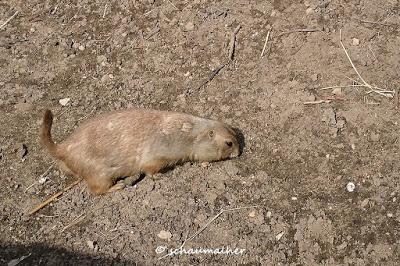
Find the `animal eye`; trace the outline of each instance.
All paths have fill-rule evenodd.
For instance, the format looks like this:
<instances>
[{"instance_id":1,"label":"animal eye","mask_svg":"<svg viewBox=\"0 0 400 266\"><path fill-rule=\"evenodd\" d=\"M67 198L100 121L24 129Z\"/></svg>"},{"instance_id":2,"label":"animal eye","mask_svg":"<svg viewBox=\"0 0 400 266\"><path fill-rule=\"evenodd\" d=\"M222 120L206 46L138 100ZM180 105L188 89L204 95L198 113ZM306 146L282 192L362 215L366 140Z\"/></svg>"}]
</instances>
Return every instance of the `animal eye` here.
<instances>
[{"instance_id":1,"label":"animal eye","mask_svg":"<svg viewBox=\"0 0 400 266\"><path fill-rule=\"evenodd\" d=\"M232 147L233 143L230 141L226 141L226 145L229 147Z\"/></svg>"}]
</instances>

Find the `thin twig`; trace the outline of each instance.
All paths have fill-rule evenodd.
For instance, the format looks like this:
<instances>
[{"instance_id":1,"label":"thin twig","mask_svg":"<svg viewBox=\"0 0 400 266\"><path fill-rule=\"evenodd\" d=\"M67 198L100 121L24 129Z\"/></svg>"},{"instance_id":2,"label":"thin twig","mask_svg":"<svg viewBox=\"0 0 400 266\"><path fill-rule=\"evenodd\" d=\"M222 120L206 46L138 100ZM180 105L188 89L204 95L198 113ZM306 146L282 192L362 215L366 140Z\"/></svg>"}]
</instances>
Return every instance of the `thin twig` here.
<instances>
[{"instance_id":1,"label":"thin twig","mask_svg":"<svg viewBox=\"0 0 400 266\"><path fill-rule=\"evenodd\" d=\"M20 11L17 11L9 18L1 25L0 24L0 29L1 29L7 25L19 12Z\"/></svg>"},{"instance_id":2,"label":"thin twig","mask_svg":"<svg viewBox=\"0 0 400 266\"><path fill-rule=\"evenodd\" d=\"M367 84L365 80L362 77L354 65L344 45L342 41L342 32L340 28L340 43L346 55L354 70L357 74L361 81L365 84Z\"/></svg>"},{"instance_id":3,"label":"thin twig","mask_svg":"<svg viewBox=\"0 0 400 266\"><path fill-rule=\"evenodd\" d=\"M102 18L104 19L106 15L107 7L108 4L106 3L104 7L103 15Z\"/></svg>"},{"instance_id":4,"label":"thin twig","mask_svg":"<svg viewBox=\"0 0 400 266\"><path fill-rule=\"evenodd\" d=\"M312 105L324 103L330 103L333 101L331 100L318 100L316 101L305 102L302 104L307 105Z\"/></svg>"},{"instance_id":5,"label":"thin twig","mask_svg":"<svg viewBox=\"0 0 400 266\"><path fill-rule=\"evenodd\" d=\"M238 25L233 32L231 38L229 53L229 59L233 61L235 48L236 36L239 31L241 27L241 25Z\"/></svg>"},{"instance_id":6,"label":"thin twig","mask_svg":"<svg viewBox=\"0 0 400 266\"><path fill-rule=\"evenodd\" d=\"M369 91L365 93L368 93L366 94L375 93L384 97L393 98L396 91L392 90L384 90L376 86L371 85L365 81L365 80L358 71L353 62L349 54L342 41L342 32L340 29L340 43L353 69L356 73L361 82L360 82L353 80L354 81L359 84L348 85L346 86L335 86L322 88L320 88L324 90L327 89L335 88L357 87L361 87L369 89Z\"/></svg>"},{"instance_id":7,"label":"thin twig","mask_svg":"<svg viewBox=\"0 0 400 266\"><path fill-rule=\"evenodd\" d=\"M170 0L166 0L167 2L169 2L170 5L172 5L176 10L180 11L180 9L177 8ZM165 1L165 0L164 0Z\"/></svg>"},{"instance_id":8,"label":"thin twig","mask_svg":"<svg viewBox=\"0 0 400 266\"><path fill-rule=\"evenodd\" d=\"M311 29L305 28L307 29L297 29L285 32L282 33L277 36L278 37L288 34L299 32L306 32L304 33L311 32L317 32L322 30L316 29Z\"/></svg>"},{"instance_id":9,"label":"thin twig","mask_svg":"<svg viewBox=\"0 0 400 266\"><path fill-rule=\"evenodd\" d=\"M388 27L400 27L399 25L393 24L387 24L382 22L376 21L362 20L357 18L355 19L359 21L359 22L371 24L375 24Z\"/></svg>"},{"instance_id":10,"label":"thin twig","mask_svg":"<svg viewBox=\"0 0 400 266\"><path fill-rule=\"evenodd\" d=\"M260 58L264 57L263 56L268 42L270 34L270 29L267 34L265 42L262 50Z\"/></svg>"},{"instance_id":11,"label":"thin twig","mask_svg":"<svg viewBox=\"0 0 400 266\"><path fill-rule=\"evenodd\" d=\"M221 65L214 70L212 72L208 78L199 86L198 86L196 90L198 91L199 90L204 86L214 79L214 77L228 64L223 64Z\"/></svg>"},{"instance_id":12,"label":"thin twig","mask_svg":"<svg viewBox=\"0 0 400 266\"><path fill-rule=\"evenodd\" d=\"M246 209L258 207L259 206L247 206L245 207L240 207L228 209L221 209L221 211L211 219L194 234L185 240L183 244L182 243L181 248L189 241L193 239L199 235L202 232L214 221L221 215L226 212L239 210L244 209Z\"/></svg>"},{"instance_id":13,"label":"thin twig","mask_svg":"<svg viewBox=\"0 0 400 266\"><path fill-rule=\"evenodd\" d=\"M339 88L355 87L364 87L364 85L360 85L356 84L357 85L347 85L339 86L341 85L336 86L332 86L320 88L320 90L325 90Z\"/></svg>"},{"instance_id":14,"label":"thin twig","mask_svg":"<svg viewBox=\"0 0 400 266\"><path fill-rule=\"evenodd\" d=\"M31 215L35 213L41 209L46 206L53 201L58 197L79 183L82 179L83 178L80 178L71 183L66 187L60 191L59 191L51 196L43 202L38 205L28 213Z\"/></svg>"},{"instance_id":15,"label":"thin twig","mask_svg":"<svg viewBox=\"0 0 400 266\"><path fill-rule=\"evenodd\" d=\"M72 220L71 223L70 223L61 230L61 234L63 232L74 225L78 224L80 222L84 219L85 219L86 215L85 217L84 213L81 214Z\"/></svg>"}]
</instances>

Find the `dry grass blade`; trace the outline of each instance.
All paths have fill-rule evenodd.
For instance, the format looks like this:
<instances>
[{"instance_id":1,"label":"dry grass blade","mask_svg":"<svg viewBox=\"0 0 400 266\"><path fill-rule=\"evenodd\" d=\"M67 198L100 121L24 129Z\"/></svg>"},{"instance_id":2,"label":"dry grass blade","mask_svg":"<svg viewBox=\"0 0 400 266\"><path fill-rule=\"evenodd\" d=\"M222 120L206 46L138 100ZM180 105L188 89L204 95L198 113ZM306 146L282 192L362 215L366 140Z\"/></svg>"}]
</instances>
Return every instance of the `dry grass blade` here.
<instances>
[{"instance_id":1,"label":"dry grass blade","mask_svg":"<svg viewBox=\"0 0 400 266\"><path fill-rule=\"evenodd\" d=\"M260 58L262 58L264 55L265 50L269 39L270 33L270 29L267 34L266 38L262 51Z\"/></svg>"},{"instance_id":2,"label":"dry grass blade","mask_svg":"<svg viewBox=\"0 0 400 266\"><path fill-rule=\"evenodd\" d=\"M393 98L396 91L392 90L385 90L380 88L376 86L374 86L366 82L365 80L361 75L355 66L349 54L342 41L342 32L340 29L340 42L341 46L345 53L347 58L351 65L353 69L356 73L361 82L353 80L353 82L357 83L358 84L339 86L332 86L328 87L320 88L320 90L324 90L336 88L337 88L360 87L369 89L370 90L365 93L368 94L373 93L389 98Z\"/></svg>"},{"instance_id":3,"label":"dry grass blade","mask_svg":"<svg viewBox=\"0 0 400 266\"><path fill-rule=\"evenodd\" d=\"M1 25L0 24L0 29L1 29L7 25L19 12L20 11L17 11L9 18Z\"/></svg>"},{"instance_id":4,"label":"dry grass blade","mask_svg":"<svg viewBox=\"0 0 400 266\"><path fill-rule=\"evenodd\" d=\"M29 212L29 215L31 215L35 213L41 209L49 204L65 192L67 191L79 183L82 179L78 179L76 180L60 191L59 191L51 196L43 202L37 206Z\"/></svg>"}]
</instances>

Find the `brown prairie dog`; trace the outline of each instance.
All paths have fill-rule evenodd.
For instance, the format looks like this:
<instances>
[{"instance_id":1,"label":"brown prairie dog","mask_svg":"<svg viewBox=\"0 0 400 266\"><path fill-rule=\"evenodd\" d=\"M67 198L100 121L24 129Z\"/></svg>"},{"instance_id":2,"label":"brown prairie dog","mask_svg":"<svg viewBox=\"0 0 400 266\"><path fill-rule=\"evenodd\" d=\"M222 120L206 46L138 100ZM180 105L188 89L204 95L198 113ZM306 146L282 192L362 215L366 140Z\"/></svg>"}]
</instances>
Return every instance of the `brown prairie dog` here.
<instances>
[{"instance_id":1,"label":"brown prairie dog","mask_svg":"<svg viewBox=\"0 0 400 266\"><path fill-rule=\"evenodd\" d=\"M143 173L149 175L155 174L164 168L180 162L191 161L204 161L208 162L237 157L240 152L237 136L232 128L223 123L182 113L141 109L127 109L129 110L116 111L101 115L85 122L80 126L65 140L59 144L54 143L51 136L51 129L53 118L51 111L46 110L40 132L40 139L43 146L48 150L50 154L58 160L61 169L68 173L85 179L91 192L96 195L121 188L114 184L117 178L132 176Z\"/></svg>"}]
</instances>

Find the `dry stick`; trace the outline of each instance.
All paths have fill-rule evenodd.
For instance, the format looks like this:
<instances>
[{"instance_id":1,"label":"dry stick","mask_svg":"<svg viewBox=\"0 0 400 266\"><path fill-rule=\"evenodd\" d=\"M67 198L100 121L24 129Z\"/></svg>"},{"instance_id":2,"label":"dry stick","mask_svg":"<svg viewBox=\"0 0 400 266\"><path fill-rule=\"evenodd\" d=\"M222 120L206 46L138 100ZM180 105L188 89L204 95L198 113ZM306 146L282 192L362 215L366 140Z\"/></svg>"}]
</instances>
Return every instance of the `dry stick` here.
<instances>
[{"instance_id":1,"label":"dry stick","mask_svg":"<svg viewBox=\"0 0 400 266\"><path fill-rule=\"evenodd\" d=\"M176 10L180 11L180 9L177 8L170 0L166 0L167 2L169 2L170 5L172 5ZM164 0L165 1L165 0Z\"/></svg>"},{"instance_id":2,"label":"dry stick","mask_svg":"<svg viewBox=\"0 0 400 266\"><path fill-rule=\"evenodd\" d=\"M63 232L74 225L75 225L82 221L86 216L85 217L84 213L81 214L72 220L72 222L70 223L61 230L61 234Z\"/></svg>"},{"instance_id":3,"label":"dry stick","mask_svg":"<svg viewBox=\"0 0 400 266\"><path fill-rule=\"evenodd\" d=\"M79 183L82 179L83 178L80 178L69 184L68 186L54 194L47 199L43 202L38 205L28 213L31 215L35 213L39 210L46 206L53 201L58 197Z\"/></svg>"},{"instance_id":4,"label":"dry stick","mask_svg":"<svg viewBox=\"0 0 400 266\"><path fill-rule=\"evenodd\" d=\"M211 75L209 76L207 80L206 80L199 86L198 86L196 90L198 91L199 90L204 86L214 79L214 77L228 64L223 64L219 66L219 67L212 71Z\"/></svg>"},{"instance_id":5,"label":"dry stick","mask_svg":"<svg viewBox=\"0 0 400 266\"><path fill-rule=\"evenodd\" d=\"M246 207L240 207L228 209L221 209L221 211L211 219L202 227L193 235L185 240L183 244L182 243L181 248L189 241L193 239L199 235L202 232L214 221L221 215L226 212L230 211L234 211L244 209L255 208L259 206L248 206Z\"/></svg>"},{"instance_id":6,"label":"dry stick","mask_svg":"<svg viewBox=\"0 0 400 266\"><path fill-rule=\"evenodd\" d=\"M369 86L369 84L365 82L365 81L359 73L355 66L354 65L344 45L342 41L342 32L340 28L340 43L346 55L352 66L354 70L357 74L358 76L364 84L368 84Z\"/></svg>"},{"instance_id":7,"label":"dry stick","mask_svg":"<svg viewBox=\"0 0 400 266\"><path fill-rule=\"evenodd\" d=\"M372 86L368 83L365 81L356 68L351 59L342 41L342 32L340 29L340 43L348 59L352 66L352 67L357 74L360 79L363 83L364 87L368 88L371 90L366 94L373 92L386 97L393 98L393 91L386 91L374 86ZM387 95L387 93L390 93L390 95Z\"/></svg>"},{"instance_id":8,"label":"dry stick","mask_svg":"<svg viewBox=\"0 0 400 266\"><path fill-rule=\"evenodd\" d=\"M214 78L225 66L229 64L229 62L227 63L222 64L214 70L212 72L209 77L196 88L196 91L200 90L200 89L214 79ZM229 54L229 58L232 62L233 59L235 46L236 36L241 27L242 26L238 25L232 34L230 45Z\"/></svg>"},{"instance_id":9,"label":"dry stick","mask_svg":"<svg viewBox=\"0 0 400 266\"><path fill-rule=\"evenodd\" d=\"M306 105L311 105L325 103L329 103L333 102L330 100L318 100L317 101L305 102L302 104Z\"/></svg>"},{"instance_id":10,"label":"dry stick","mask_svg":"<svg viewBox=\"0 0 400 266\"><path fill-rule=\"evenodd\" d=\"M383 26L392 27L400 27L400 25L392 24L387 24L382 22L376 21L369 21L367 20L355 19L359 21L359 22L371 24L375 24Z\"/></svg>"},{"instance_id":11,"label":"dry stick","mask_svg":"<svg viewBox=\"0 0 400 266\"><path fill-rule=\"evenodd\" d=\"M353 85L346 85L340 86L342 85L335 86L331 86L322 88L319 90L325 90L339 88L354 87L363 87L365 86L360 84L357 84Z\"/></svg>"},{"instance_id":12,"label":"dry stick","mask_svg":"<svg viewBox=\"0 0 400 266\"><path fill-rule=\"evenodd\" d=\"M313 32L322 31L318 29L309 29L305 28L307 29L298 29L290 31L284 32L278 35L277 37L281 37L280 36L292 33L301 32Z\"/></svg>"},{"instance_id":13,"label":"dry stick","mask_svg":"<svg viewBox=\"0 0 400 266\"><path fill-rule=\"evenodd\" d=\"M236 36L239 31L241 27L241 25L238 25L235 29L233 33L232 33L230 45L229 54L229 59L232 60L233 60L234 56L235 44L236 40Z\"/></svg>"},{"instance_id":14,"label":"dry stick","mask_svg":"<svg viewBox=\"0 0 400 266\"><path fill-rule=\"evenodd\" d=\"M1 29L9 23L19 12L20 11L17 11L9 18L1 25L0 24L0 29Z\"/></svg>"},{"instance_id":15,"label":"dry stick","mask_svg":"<svg viewBox=\"0 0 400 266\"><path fill-rule=\"evenodd\" d=\"M260 58L264 57L263 56L268 42L270 34L270 29L267 34L266 38L262 51Z\"/></svg>"},{"instance_id":16,"label":"dry stick","mask_svg":"<svg viewBox=\"0 0 400 266\"><path fill-rule=\"evenodd\" d=\"M362 83L357 81L355 81L359 84L353 85L341 86L325 87L320 90L324 90L336 87L346 88L347 87L362 87L370 89L371 90L366 93L369 94L373 92L380 95L390 98L393 98L394 94L394 91L384 90L378 87L370 85L370 84L365 81L358 71L353 62L342 41L342 32L340 29L340 43L352 67L354 71L355 71Z\"/></svg>"},{"instance_id":17,"label":"dry stick","mask_svg":"<svg viewBox=\"0 0 400 266\"><path fill-rule=\"evenodd\" d=\"M107 6L107 4L105 4L102 18L105 18L106 14Z\"/></svg>"}]
</instances>

